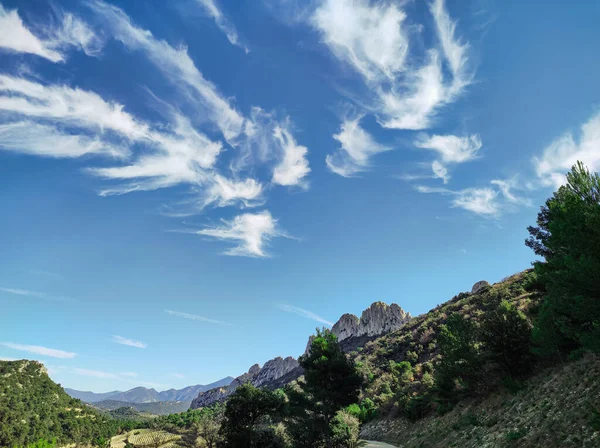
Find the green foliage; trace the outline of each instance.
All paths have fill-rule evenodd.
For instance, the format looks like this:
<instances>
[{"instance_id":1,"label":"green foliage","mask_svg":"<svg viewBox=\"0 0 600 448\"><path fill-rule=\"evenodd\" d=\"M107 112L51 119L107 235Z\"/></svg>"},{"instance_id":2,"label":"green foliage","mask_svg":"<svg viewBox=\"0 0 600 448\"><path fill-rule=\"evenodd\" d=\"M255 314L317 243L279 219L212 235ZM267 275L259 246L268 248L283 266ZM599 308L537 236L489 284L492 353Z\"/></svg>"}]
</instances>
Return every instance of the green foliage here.
<instances>
[{"instance_id":1,"label":"green foliage","mask_svg":"<svg viewBox=\"0 0 600 448\"><path fill-rule=\"evenodd\" d=\"M129 424L136 425L140 422L127 422L114 420L109 416L98 412L80 401L67 395L60 385L53 382L48 376L42 364L34 361L0 361L0 446L27 446L31 444L50 443L43 441L55 439L57 444L62 445L73 442L88 444L92 441L102 439L107 440Z\"/></svg>"},{"instance_id":2,"label":"green foliage","mask_svg":"<svg viewBox=\"0 0 600 448\"><path fill-rule=\"evenodd\" d=\"M248 383L238 387L228 400L225 409L221 427L219 432L223 439L224 446L236 448L265 447L278 446L273 429L270 425L282 410L283 404L280 394L259 389Z\"/></svg>"},{"instance_id":3,"label":"green foliage","mask_svg":"<svg viewBox=\"0 0 600 448\"><path fill-rule=\"evenodd\" d=\"M299 362L304 369L304 381L300 381L298 388L290 387L286 390L289 400L289 411L288 427L295 447L316 446L324 441L329 448L332 442L332 420L340 410L358 401L359 392L362 385L362 377L358 374L355 364L343 353L335 335L329 329L317 330L308 352L300 358Z\"/></svg>"},{"instance_id":4,"label":"green foliage","mask_svg":"<svg viewBox=\"0 0 600 448\"><path fill-rule=\"evenodd\" d=\"M361 423L365 423L371 420L376 417L377 413L377 407L375 403L369 398L365 398L360 404L354 403L349 406L344 411L357 418Z\"/></svg>"},{"instance_id":5,"label":"green foliage","mask_svg":"<svg viewBox=\"0 0 600 448\"><path fill-rule=\"evenodd\" d=\"M33 443L29 444L28 444L26 448L55 448L57 444L57 440L55 438L49 441L44 439L41 439Z\"/></svg>"},{"instance_id":6,"label":"green foliage","mask_svg":"<svg viewBox=\"0 0 600 448\"><path fill-rule=\"evenodd\" d=\"M531 370L531 356L530 349L531 327L527 318L524 313L520 311L512 304L505 300L503 300L486 313L481 328L481 338L485 345L486 354L511 376L517 376L525 374Z\"/></svg>"},{"instance_id":7,"label":"green foliage","mask_svg":"<svg viewBox=\"0 0 600 448\"><path fill-rule=\"evenodd\" d=\"M520 429L513 431L509 431L505 436L506 439L510 441L518 440L525 436L527 433L525 429Z\"/></svg>"},{"instance_id":8,"label":"green foliage","mask_svg":"<svg viewBox=\"0 0 600 448\"><path fill-rule=\"evenodd\" d=\"M534 334L541 354L556 354L562 351L570 351L579 347L600 353L600 177L597 173L591 174L579 161L567 175L567 184L560 187L544 205L537 217L537 226L528 227L530 235L525 244L546 261L533 263L539 280L544 285L546 292Z\"/></svg>"},{"instance_id":9,"label":"green foliage","mask_svg":"<svg viewBox=\"0 0 600 448\"><path fill-rule=\"evenodd\" d=\"M475 325L469 320L458 314L452 314L440 328L438 339L442 359L437 367L435 378L436 390L436 398L443 410L460 396L459 395L467 393L477 380L479 368L481 364L478 348Z\"/></svg>"},{"instance_id":10,"label":"green foliage","mask_svg":"<svg viewBox=\"0 0 600 448\"><path fill-rule=\"evenodd\" d=\"M360 425L359 419L347 412L343 411L338 411L332 420L331 425L331 445L336 448L346 448L358 446Z\"/></svg>"}]
</instances>

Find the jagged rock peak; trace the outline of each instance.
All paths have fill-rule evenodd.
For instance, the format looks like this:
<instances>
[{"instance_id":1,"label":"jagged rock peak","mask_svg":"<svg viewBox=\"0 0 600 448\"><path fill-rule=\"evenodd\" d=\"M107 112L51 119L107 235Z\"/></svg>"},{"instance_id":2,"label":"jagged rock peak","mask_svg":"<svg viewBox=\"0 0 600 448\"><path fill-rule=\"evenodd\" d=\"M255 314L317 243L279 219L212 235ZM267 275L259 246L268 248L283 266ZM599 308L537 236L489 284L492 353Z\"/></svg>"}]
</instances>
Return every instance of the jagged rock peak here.
<instances>
[{"instance_id":1,"label":"jagged rock peak","mask_svg":"<svg viewBox=\"0 0 600 448\"><path fill-rule=\"evenodd\" d=\"M398 305L394 303L390 305L380 301L370 304L370 307L363 311L360 318L352 314L344 314L335 324L332 328L332 332L339 338L337 339L341 341L350 337L371 336L376 336L394 331L399 328L411 318L410 314L406 312Z\"/></svg>"},{"instance_id":2,"label":"jagged rock peak","mask_svg":"<svg viewBox=\"0 0 600 448\"><path fill-rule=\"evenodd\" d=\"M210 390L205 392L200 392L197 398L192 401L191 405L191 409L201 408L223 400L233 393L237 387L248 382L257 387L262 387L282 377L294 369L299 366L298 361L292 357L283 358L279 356L266 362L262 368L257 364L253 365L248 372L234 379L229 386L216 388Z\"/></svg>"}]
</instances>

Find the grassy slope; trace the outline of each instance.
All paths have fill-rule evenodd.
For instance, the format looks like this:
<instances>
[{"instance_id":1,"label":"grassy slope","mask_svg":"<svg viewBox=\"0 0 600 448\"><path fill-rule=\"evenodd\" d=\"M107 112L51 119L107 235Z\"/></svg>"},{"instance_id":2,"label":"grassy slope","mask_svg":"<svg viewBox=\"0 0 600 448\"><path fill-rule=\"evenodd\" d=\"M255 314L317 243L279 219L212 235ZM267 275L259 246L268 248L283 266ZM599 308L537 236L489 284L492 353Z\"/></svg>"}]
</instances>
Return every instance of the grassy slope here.
<instances>
[{"instance_id":1,"label":"grassy slope","mask_svg":"<svg viewBox=\"0 0 600 448\"><path fill-rule=\"evenodd\" d=\"M484 398L470 400L462 403L450 412L442 416L432 415L414 423L402 418L377 420L364 425L361 434L363 438L387 441L403 448L440 448L453 447L470 448L499 447L543 447L547 448L570 447L600 447L600 357L590 355L582 360L545 370L527 381L526 388L513 395L504 390L497 391Z\"/></svg>"}]
</instances>

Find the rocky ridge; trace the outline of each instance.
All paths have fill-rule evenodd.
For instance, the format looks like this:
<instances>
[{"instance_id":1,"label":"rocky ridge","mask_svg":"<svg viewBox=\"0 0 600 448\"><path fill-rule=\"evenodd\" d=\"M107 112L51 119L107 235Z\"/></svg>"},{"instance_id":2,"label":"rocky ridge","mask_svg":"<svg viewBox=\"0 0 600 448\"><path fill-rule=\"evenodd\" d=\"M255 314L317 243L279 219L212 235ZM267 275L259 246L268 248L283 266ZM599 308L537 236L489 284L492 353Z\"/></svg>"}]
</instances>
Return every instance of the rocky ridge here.
<instances>
[{"instance_id":1,"label":"rocky ridge","mask_svg":"<svg viewBox=\"0 0 600 448\"><path fill-rule=\"evenodd\" d=\"M360 346L375 337L395 331L411 319L411 315L403 310L399 305L395 304L388 305L379 301L374 303L362 313L360 318L352 314L345 314L332 326L332 331L337 337L345 351L351 350L354 345ZM286 382L294 380L302 374L302 370L297 360L292 357L283 358L278 357L266 362L262 368L257 364L253 365L248 372L234 379L229 386L214 388L205 392L200 392L197 398L192 401L191 409L204 407L223 400L233 393L237 387L248 382L256 387L273 388L281 386L282 380ZM307 345L308 349L312 340L312 335ZM351 343L356 340L356 344Z\"/></svg>"},{"instance_id":2,"label":"rocky ridge","mask_svg":"<svg viewBox=\"0 0 600 448\"><path fill-rule=\"evenodd\" d=\"M239 386L248 382L257 387L266 387L272 382L282 377L293 370L299 367L298 361L292 357L283 358L277 357L266 362L262 368L257 364L253 365L248 372L234 379L229 386L215 388L205 392L201 392L191 403L191 409L203 407L223 400L233 393Z\"/></svg>"}]
</instances>

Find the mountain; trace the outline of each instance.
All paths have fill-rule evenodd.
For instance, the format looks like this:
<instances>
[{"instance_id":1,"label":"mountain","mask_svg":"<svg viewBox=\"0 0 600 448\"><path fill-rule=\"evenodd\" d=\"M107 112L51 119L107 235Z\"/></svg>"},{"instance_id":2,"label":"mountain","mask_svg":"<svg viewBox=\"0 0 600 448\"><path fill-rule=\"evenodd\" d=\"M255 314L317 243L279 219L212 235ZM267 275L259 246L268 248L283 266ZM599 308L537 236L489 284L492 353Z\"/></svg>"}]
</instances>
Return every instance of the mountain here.
<instances>
[{"instance_id":1,"label":"mountain","mask_svg":"<svg viewBox=\"0 0 600 448\"><path fill-rule=\"evenodd\" d=\"M38 440L57 438L59 445L65 445L71 442L90 441L102 436L106 436L116 431L116 424L113 419L100 413L67 394L60 385L53 382L48 376L47 371L42 364L36 361L22 360L18 361L0 361L0 447L25 446Z\"/></svg>"},{"instance_id":2,"label":"mountain","mask_svg":"<svg viewBox=\"0 0 600 448\"><path fill-rule=\"evenodd\" d=\"M397 330L411 320L411 315L403 310L399 305L395 304L388 305L382 302L374 302L370 307L363 311L360 318L352 314L345 314L332 326L332 332L337 336L343 351L349 352L384 334ZM191 404L191 409L204 407L223 400L233 393L238 386L247 382L257 387L272 389L280 387L296 379L302 375L302 369L295 358L291 357L284 358L278 357L266 362L262 368L257 364L251 367L248 372L236 378L226 387L221 386L205 391L201 391ZM308 342L307 347L311 345L312 335Z\"/></svg>"},{"instance_id":3,"label":"mountain","mask_svg":"<svg viewBox=\"0 0 600 448\"><path fill-rule=\"evenodd\" d=\"M122 392L119 391L114 391L102 393L96 393L89 391L80 391L68 388L64 388L65 392L74 398L79 399L84 402L89 403L93 403L97 401L101 401L109 398Z\"/></svg>"},{"instance_id":4,"label":"mountain","mask_svg":"<svg viewBox=\"0 0 600 448\"><path fill-rule=\"evenodd\" d=\"M163 401L144 403L136 403L113 400L104 400L93 404L93 406L102 409L112 411L120 409L124 409L131 408L141 413L157 415L165 415L184 412L190 408L190 402L186 401Z\"/></svg>"},{"instance_id":5,"label":"mountain","mask_svg":"<svg viewBox=\"0 0 600 448\"><path fill-rule=\"evenodd\" d=\"M77 398L88 403L96 403L108 400L117 401L125 403L144 403L165 402L180 401L190 403L201 392L209 390L213 388L227 386L233 381L234 377L227 377L212 383L205 385L197 385L189 386L179 390L171 389L159 392L154 389L142 387L138 387L125 391L115 391L103 393L97 393L86 391L80 391L68 388L64 390L72 397Z\"/></svg>"}]
</instances>

